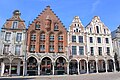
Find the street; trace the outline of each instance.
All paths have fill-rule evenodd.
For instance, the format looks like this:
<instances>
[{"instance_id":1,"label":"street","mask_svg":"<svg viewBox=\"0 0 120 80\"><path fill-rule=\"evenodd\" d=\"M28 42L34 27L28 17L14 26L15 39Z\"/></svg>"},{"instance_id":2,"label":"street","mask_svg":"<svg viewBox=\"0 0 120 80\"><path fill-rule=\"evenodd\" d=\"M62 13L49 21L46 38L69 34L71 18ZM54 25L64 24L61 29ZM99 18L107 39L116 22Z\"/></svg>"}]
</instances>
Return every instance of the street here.
<instances>
[{"instance_id":1,"label":"street","mask_svg":"<svg viewBox=\"0 0 120 80\"><path fill-rule=\"evenodd\" d=\"M115 72L117 73L112 72L114 73L100 73L96 74L98 73L91 74L87 74L73 75L57 75L43 76L24 76L26 77L20 76L6 77L1 77L0 80L120 80L120 72Z\"/></svg>"}]
</instances>

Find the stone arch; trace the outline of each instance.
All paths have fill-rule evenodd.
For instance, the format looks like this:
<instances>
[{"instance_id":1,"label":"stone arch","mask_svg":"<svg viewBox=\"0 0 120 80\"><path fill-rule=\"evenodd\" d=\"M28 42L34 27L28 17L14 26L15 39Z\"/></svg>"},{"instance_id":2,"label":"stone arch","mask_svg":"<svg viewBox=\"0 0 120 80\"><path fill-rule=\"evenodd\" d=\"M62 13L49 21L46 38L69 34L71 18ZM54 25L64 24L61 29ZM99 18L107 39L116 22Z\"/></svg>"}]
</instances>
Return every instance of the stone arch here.
<instances>
[{"instance_id":1,"label":"stone arch","mask_svg":"<svg viewBox=\"0 0 120 80\"><path fill-rule=\"evenodd\" d=\"M78 66L79 68L78 64L78 60L76 59L70 59L69 64L69 72L71 75L74 74L78 74Z\"/></svg>"},{"instance_id":2,"label":"stone arch","mask_svg":"<svg viewBox=\"0 0 120 80\"><path fill-rule=\"evenodd\" d=\"M28 60L30 57L34 57L37 61L38 63L39 61L39 59L36 55L32 54L33 55L29 55L26 60Z\"/></svg>"},{"instance_id":3,"label":"stone arch","mask_svg":"<svg viewBox=\"0 0 120 80\"><path fill-rule=\"evenodd\" d=\"M80 68L80 73L82 74L87 72L87 59L83 58L79 60Z\"/></svg>"},{"instance_id":4,"label":"stone arch","mask_svg":"<svg viewBox=\"0 0 120 80\"><path fill-rule=\"evenodd\" d=\"M67 57L63 55L60 55L55 58L55 63L56 61L59 57L63 57L66 61L67 63L68 61Z\"/></svg>"},{"instance_id":5,"label":"stone arch","mask_svg":"<svg viewBox=\"0 0 120 80\"><path fill-rule=\"evenodd\" d=\"M52 58L48 57L50 56L46 56L42 58L41 61L41 74L44 75L48 75L52 74Z\"/></svg>"},{"instance_id":6,"label":"stone arch","mask_svg":"<svg viewBox=\"0 0 120 80\"><path fill-rule=\"evenodd\" d=\"M104 59L98 59L97 64L98 62L97 66L98 64L98 72L105 72L106 68L105 66L106 62L106 60Z\"/></svg>"},{"instance_id":7,"label":"stone arch","mask_svg":"<svg viewBox=\"0 0 120 80\"><path fill-rule=\"evenodd\" d=\"M41 60L40 58L41 61L45 58L47 57L51 59L52 62L54 62L53 57L49 55L46 55L42 56Z\"/></svg>"},{"instance_id":8,"label":"stone arch","mask_svg":"<svg viewBox=\"0 0 120 80\"><path fill-rule=\"evenodd\" d=\"M27 74L30 75L38 75L38 62L36 58L32 56L28 58L27 61Z\"/></svg>"}]
</instances>

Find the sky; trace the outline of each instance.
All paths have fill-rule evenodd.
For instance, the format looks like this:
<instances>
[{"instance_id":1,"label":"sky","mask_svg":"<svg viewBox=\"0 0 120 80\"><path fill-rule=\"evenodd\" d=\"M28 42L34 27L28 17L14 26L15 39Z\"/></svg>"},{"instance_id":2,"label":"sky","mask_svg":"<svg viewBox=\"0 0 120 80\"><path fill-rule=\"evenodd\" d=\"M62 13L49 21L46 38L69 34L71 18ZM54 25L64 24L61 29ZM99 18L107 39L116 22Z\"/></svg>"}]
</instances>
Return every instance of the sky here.
<instances>
[{"instance_id":1,"label":"sky","mask_svg":"<svg viewBox=\"0 0 120 80\"><path fill-rule=\"evenodd\" d=\"M32 22L46 7L47 6L49 5L57 16L58 16L66 28L68 28L72 21L74 17L75 16L79 16L81 21L84 26L84 27L91 21L94 16L99 16L102 22L112 31L116 29L120 24L120 0L0 0L0 29L5 22L7 18L8 20L14 14L12 14L15 9L20 10L21 14L21 18L26 21L25 22L26 26L28 26L29 22Z\"/></svg>"}]
</instances>

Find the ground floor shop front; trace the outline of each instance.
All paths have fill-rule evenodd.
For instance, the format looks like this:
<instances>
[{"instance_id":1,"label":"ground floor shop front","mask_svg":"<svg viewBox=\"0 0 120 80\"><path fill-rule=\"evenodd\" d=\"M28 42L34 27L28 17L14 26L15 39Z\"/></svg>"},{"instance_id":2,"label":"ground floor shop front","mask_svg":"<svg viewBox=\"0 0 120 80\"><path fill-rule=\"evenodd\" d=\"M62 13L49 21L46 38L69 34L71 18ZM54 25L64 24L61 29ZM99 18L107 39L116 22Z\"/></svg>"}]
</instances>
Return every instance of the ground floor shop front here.
<instances>
[{"instance_id":1,"label":"ground floor shop front","mask_svg":"<svg viewBox=\"0 0 120 80\"><path fill-rule=\"evenodd\" d=\"M78 74L93 73L94 73L111 72L116 71L115 62L114 63L114 58L108 58L110 59L104 58L100 58L102 59L96 58L92 59L84 58L69 58L68 60L67 56L63 55L54 56L54 57L50 55L46 55L39 57L35 55L29 55L26 59L26 61L20 58L15 58L11 59L7 58L1 58L0 61L1 65L0 63L0 72L1 76L5 76L10 75L8 76L17 75L15 76L23 75L30 76L35 75L33 76L38 75L61 75L70 74L70 75L74 74Z\"/></svg>"}]
</instances>

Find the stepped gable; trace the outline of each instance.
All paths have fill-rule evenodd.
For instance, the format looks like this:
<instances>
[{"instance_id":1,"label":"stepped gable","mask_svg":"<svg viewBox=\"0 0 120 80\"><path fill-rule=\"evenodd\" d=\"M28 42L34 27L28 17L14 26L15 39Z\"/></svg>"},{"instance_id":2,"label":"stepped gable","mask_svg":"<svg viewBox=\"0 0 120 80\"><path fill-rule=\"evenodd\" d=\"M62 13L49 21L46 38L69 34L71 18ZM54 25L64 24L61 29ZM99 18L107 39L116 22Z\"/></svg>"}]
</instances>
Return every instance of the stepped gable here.
<instances>
[{"instance_id":1,"label":"stepped gable","mask_svg":"<svg viewBox=\"0 0 120 80\"><path fill-rule=\"evenodd\" d=\"M36 17L28 27L28 30L29 28L31 32L31 30L35 30L35 25L38 21L40 25L40 27L43 31L44 30L46 29L46 25L47 23L48 25L50 20L50 24L51 29L50 30L54 29L53 28L53 26L56 22L58 25L59 26L60 26L59 30L63 30L63 27L65 31L66 30L67 32L67 30L61 21L59 17L58 19L58 16L53 12L55 11L51 11L53 10L49 7L51 6L48 6ZM46 21L47 19L48 21Z\"/></svg>"}]
</instances>

